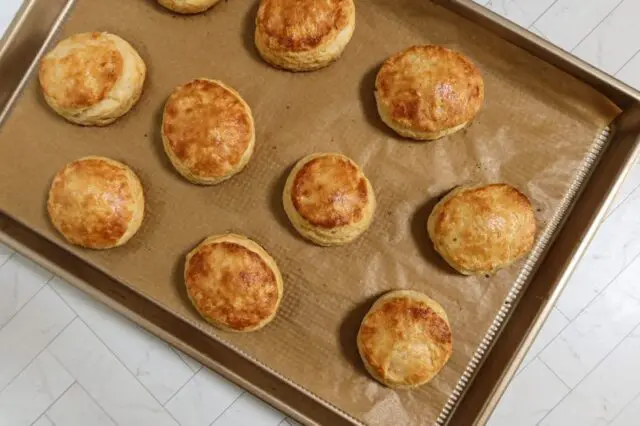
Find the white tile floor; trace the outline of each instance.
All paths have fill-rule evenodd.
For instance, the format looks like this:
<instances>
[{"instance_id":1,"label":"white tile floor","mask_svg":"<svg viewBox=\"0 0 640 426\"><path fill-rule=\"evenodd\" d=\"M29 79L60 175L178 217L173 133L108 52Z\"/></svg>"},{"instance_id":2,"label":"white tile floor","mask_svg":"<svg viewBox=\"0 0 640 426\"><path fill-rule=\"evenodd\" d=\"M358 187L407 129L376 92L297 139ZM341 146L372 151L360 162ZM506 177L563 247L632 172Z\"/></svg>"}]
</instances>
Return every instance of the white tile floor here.
<instances>
[{"instance_id":1,"label":"white tile floor","mask_svg":"<svg viewBox=\"0 0 640 426\"><path fill-rule=\"evenodd\" d=\"M74 426L95 425L221 425L277 426L292 421L162 342L24 258L0 245L0 425ZM640 170L637 166L628 178L615 205L532 348L490 422L491 426L566 425L637 426L640 422L640 283ZM640 26L636 22L640 12L640 0L477 0L484 5L636 87L640 87ZM21 0L0 0L0 33L9 23Z\"/></svg>"}]
</instances>

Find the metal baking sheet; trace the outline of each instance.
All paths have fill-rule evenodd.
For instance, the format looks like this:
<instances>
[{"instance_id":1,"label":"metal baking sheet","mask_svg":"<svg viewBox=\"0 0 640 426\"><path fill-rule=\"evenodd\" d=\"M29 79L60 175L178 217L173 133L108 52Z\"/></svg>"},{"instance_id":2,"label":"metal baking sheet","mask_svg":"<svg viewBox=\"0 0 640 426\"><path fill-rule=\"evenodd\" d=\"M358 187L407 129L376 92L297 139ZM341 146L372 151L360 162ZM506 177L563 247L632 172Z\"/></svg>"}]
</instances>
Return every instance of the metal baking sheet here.
<instances>
[{"instance_id":1,"label":"metal baking sheet","mask_svg":"<svg viewBox=\"0 0 640 426\"><path fill-rule=\"evenodd\" d=\"M44 240L28 229L5 218L0 220L10 224L3 232L2 239L19 250L34 258L144 326L285 411L304 421L338 424L351 421L328 405L253 364L214 340L206 338L199 329L161 308L62 250ZM566 227L548 237L557 238L555 246L545 246L540 257L550 248L554 250L563 240L565 250L553 257L555 268L546 257L544 272L556 279L544 283L558 290L585 244L579 242L582 235L590 235L602 216L601 211L605 208L635 153L638 132L631 107L638 97L634 91L600 74L565 55L559 55L542 42L512 28L507 24L465 2L444 2L446 6L476 21L591 84L626 110L616 125L617 132L608 139L602 139L602 145L590 161L582 183L567 201L570 207L575 203L591 202L584 211L593 212L582 228L574 226L574 218L569 222L574 229ZM13 28L0 51L0 71L9 77L1 84L7 84L5 94L12 93L21 78L50 35L49 31L62 17L68 2L52 0L45 5L43 1L28 1L25 5L20 23ZM482 421L492 407L501 389L509 378L509 372L517 361L517 354L522 352L544 316L546 304L535 304L539 300L529 295L541 275L538 271L520 303L514 300L511 312L505 313L516 318L519 312L534 311L538 315L519 321L521 333L509 341L524 342L519 349L510 347L508 360L491 370L505 372L491 384L488 379L476 380L470 390L466 400L483 403L456 405L460 399L455 395L467 391L466 385L453 393L448 402L450 409L444 411L439 421L445 424L456 406L456 418ZM479 356L477 365L485 361L485 356ZM588 178L595 170L597 181ZM470 381L475 372L473 368L466 380ZM501 338L494 341L498 347L503 342ZM481 407L474 414L471 406ZM491 362L496 351L485 362ZM515 322L509 321L506 331ZM571 234L566 234L566 229L572 229ZM502 360L506 355L501 351Z\"/></svg>"}]
</instances>

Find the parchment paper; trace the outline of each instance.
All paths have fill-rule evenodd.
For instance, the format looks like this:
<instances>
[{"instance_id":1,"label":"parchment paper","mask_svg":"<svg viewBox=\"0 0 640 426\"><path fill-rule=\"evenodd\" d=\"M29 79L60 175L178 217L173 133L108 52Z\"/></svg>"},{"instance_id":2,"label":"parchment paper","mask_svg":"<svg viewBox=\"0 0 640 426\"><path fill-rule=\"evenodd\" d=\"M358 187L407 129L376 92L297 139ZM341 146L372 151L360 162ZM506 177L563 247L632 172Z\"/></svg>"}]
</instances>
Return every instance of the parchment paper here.
<instances>
[{"instance_id":1,"label":"parchment paper","mask_svg":"<svg viewBox=\"0 0 640 426\"><path fill-rule=\"evenodd\" d=\"M306 74L294 74L273 69L260 61L253 45L255 1L232 0L222 2L207 13L190 17L175 16L158 7L153 0L79 0L62 35L103 29L121 35L138 49L148 65L149 75L142 99L130 114L107 128L81 128L56 117L43 102L34 78L0 133L0 209L46 237L66 247L49 223L45 213L45 199L53 175L68 162L85 155L103 155L128 163L140 176L146 190L147 214L140 233L125 247L100 253L72 248L75 253L170 310L201 325L203 330L224 340L367 424L413 425L433 423L501 305L520 268L518 264L491 277L469 278L456 274L433 251L426 232L426 220L438 197L459 184L504 181L521 188L534 202L541 228L554 213L576 170L598 132L618 113L611 103L589 87L446 10L422 0L370 0L357 2L357 30L342 59L325 70ZM458 134L432 143L411 142L395 136L378 118L373 97L374 78L380 63L393 53L417 43L439 43L466 53L480 68L486 81L486 105L471 127ZM218 78L238 90L253 109L257 130L256 152L246 171L217 187L199 187L188 183L174 171L163 152L159 134L160 116L164 101L174 87L196 77ZM277 319L261 332L244 335L221 333L204 324L187 302L182 280L183 256L206 236L229 231L245 234L262 244L277 260L285 280L285 295ZM449 363L432 383L415 391L395 391L383 388L367 376L356 352L355 337L360 320L375 299L386 291L402 288L421 290L440 302L448 312L454 335L454 353ZM281 203L281 193L290 167L302 156L318 151L340 151L360 164L373 184L379 204L372 227L358 242L341 248L319 248L299 238L286 219Z\"/></svg>"}]
</instances>

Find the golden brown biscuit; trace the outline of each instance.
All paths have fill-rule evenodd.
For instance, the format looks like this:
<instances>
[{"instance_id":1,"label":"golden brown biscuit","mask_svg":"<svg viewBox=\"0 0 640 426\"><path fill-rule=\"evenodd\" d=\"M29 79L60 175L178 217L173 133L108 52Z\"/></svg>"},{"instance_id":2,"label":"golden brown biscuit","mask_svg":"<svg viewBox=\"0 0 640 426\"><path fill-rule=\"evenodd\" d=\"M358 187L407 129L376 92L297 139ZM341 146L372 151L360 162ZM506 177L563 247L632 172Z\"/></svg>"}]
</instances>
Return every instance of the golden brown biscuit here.
<instances>
[{"instance_id":1,"label":"golden brown biscuit","mask_svg":"<svg viewBox=\"0 0 640 426\"><path fill-rule=\"evenodd\" d=\"M310 71L325 67L340 57L352 37L355 27L355 8L353 0L261 0L256 20L255 44L263 59L274 66L293 71Z\"/></svg>"},{"instance_id":2,"label":"golden brown biscuit","mask_svg":"<svg viewBox=\"0 0 640 426\"><path fill-rule=\"evenodd\" d=\"M303 158L295 165L286 182L283 197L284 208L292 224L301 235L317 244L325 246L346 244L352 241L364 232L371 224L376 206L375 194L369 181L356 164L344 155L335 153L318 153Z\"/></svg>"},{"instance_id":3,"label":"golden brown biscuit","mask_svg":"<svg viewBox=\"0 0 640 426\"><path fill-rule=\"evenodd\" d=\"M383 121L400 135L419 140L434 140L454 133L463 128L472 121L482 106L484 98L484 83L480 72L468 58L456 52L440 46L432 45L412 46L411 48L394 55L385 61L378 73L375 84L375 95L379 113Z\"/></svg>"},{"instance_id":4,"label":"golden brown biscuit","mask_svg":"<svg viewBox=\"0 0 640 426\"><path fill-rule=\"evenodd\" d=\"M357 338L357 344L360 355L368 372L377 380L389 387L396 388L414 388L425 384L434 378L448 361L452 353L452 334L446 313L441 305L425 295L415 291L402 290L389 292L377 300L362 321Z\"/></svg>"},{"instance_id":5,"label":"golden brown biscuit","mask_svg":"<svg viewBox=\"0 0 640 426\"><path fill-rule=\"evenodd\" d=\"M280 271L274 260L261 246L244 236L228 234L209 237L187 255L184 276L188 296L196 309L208 323L228 331L245 332L258 330L270 322L275 316L283 295L283 283Z\"/></svg>"},{"instance_id":6,"label":"golden brown biscuit","mask_svg":"<svg viewBox=\"0 0 640 426\"><path fill-rule=\"evenodd\" d=\"M39 79L45 100L53 110L68 120L76 124L101 126L108 125L129 111L141 96L146 74L145 63L133 47L123 39L115 35L103 32L77 34L62 41L42 59L40 66Z\"/></svg>"},{"instance_id":7,"label":"golden brown biscuit","mask_svg":"<svg viewBox=\"0 0 640 426\"><path fill-rule=\"evenodd\" d=\"M207 10L216 4L221 0L157 0L159 4L172 11L183 14L194 14L203 12Z\"/></svg>"},{"instance_id":8,"label":"golden brown biscuit","mask_svg":"<svg viewBox=\"0 0 640 426\"><path fill-rule=\"evenodd\" d=\"M124 164L107 158L91 156L73 161L55 175L49 193L47 209L53 225L71 244L93 249L107 249L125 244L140 228L144 215L145 204L142 185L134 172Z\"/></svg>"},{"instance_id":9,"label":"golden brown biscuit","mask_svg":"<svg viewBox=\"0 0 640 426\"><path fill-rule=\"evenodd\" d=\"M464 275L492 274L501 268L507 267L529 252L533 248L536 232L536 221L534 211L528 198L509 184L492 184L484 186L465 186L454 189L435 206L428 220L428 232L436 251L455 269Z\"/></svg>"},{"instance_id":10,"label":"golden brown biscuit","mask_svg":"<svg viewBox=\"0 0 640 426\"><path fill-rule=\"evenodd\" d=\"M175 89L167 100L164 110L162 126L162 138L165 152L178 172L191 182L199 184L217 184L229 178L243 169L249 161L254 151L255 132L251 109L236 91L217 81L202 78L193 80Z\"/></svg>"}]
</instances>

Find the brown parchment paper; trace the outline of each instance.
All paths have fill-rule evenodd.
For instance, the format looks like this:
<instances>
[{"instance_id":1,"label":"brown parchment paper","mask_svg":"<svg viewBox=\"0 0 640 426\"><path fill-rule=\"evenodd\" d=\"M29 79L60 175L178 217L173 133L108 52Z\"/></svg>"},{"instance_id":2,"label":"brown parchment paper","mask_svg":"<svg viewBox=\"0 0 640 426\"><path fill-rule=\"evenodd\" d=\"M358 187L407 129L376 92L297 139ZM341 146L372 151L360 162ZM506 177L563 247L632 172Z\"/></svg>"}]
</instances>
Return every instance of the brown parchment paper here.
<instances>
[{"instance_id":1,"label":"brown parchment paper","mask_svg":"<svg viewBox=\"0 0 640 426\"><path fill-rule=\"evenodd\" d=\"M175 313L199 324L205 332L222 339L366 424L420 425L434 422L503 302L520 268L518 264L491 277L467 278L454 273L432 250L426 231L427 216L439 196L459 184L502 181L518 186L534 202L541 228L552 215L597 134L619 112L608 100L587 86L448 11L423 0L379 0L357 1L357 30L342 59L325 70L301 75L278 71L261 62L253 46L255 1L225 0L205 14L188 17L175 16L158 7L153 0L79 0L61 35L104 29L120 35L136 46L149 67L144 95L131 113L107 128L81 128L56 117L43 102L36 79L32 79L0 133L0 209L50 239L66 247L49 223L44 209L51 177L68 162L85 155L103 155L128 163L140 176L146 190L147 214L141 231L127 246L102 253L69 248L79 256ZM378 118L373 97L374 78L380 63L395 52L417 43L439 43L466 53L480 67L486 82L486 105L471 127L451 137L430 143L411 142L395 136ZM219 79L237 89L252 107L258 132L255 156L243 173L214 188L190 185L174 171L163 152L159 132L162 105L173 87L198 76ZM285 295L276 321L260 332L244 335L223 334L204 324L187 302L182 280L183 255L207 236L228 231L243 233L261 243L277 260L285 280ZM359 322L376 297L391 289L408 288L423 291L440 302L449 314L454 336L454 353L449 363L433 382L415 391L394 391L381 387L366 374L357 354L355 338ZM339 248L321 248L301 240L289 224L281 206L281 194L289 169L301 156L318 151L340 151L361 165L373 184L379 205L371 230L353 244Z\"/></svg>"}]
</instances>

